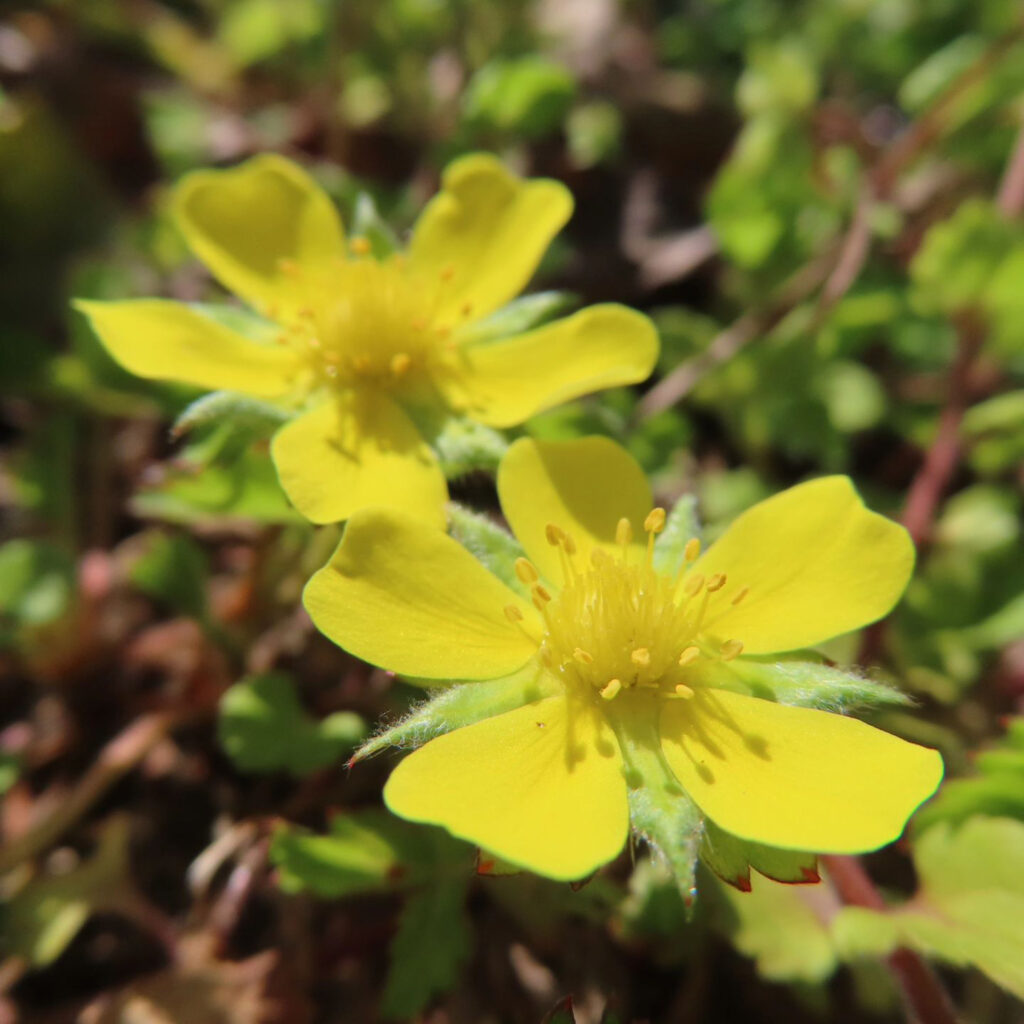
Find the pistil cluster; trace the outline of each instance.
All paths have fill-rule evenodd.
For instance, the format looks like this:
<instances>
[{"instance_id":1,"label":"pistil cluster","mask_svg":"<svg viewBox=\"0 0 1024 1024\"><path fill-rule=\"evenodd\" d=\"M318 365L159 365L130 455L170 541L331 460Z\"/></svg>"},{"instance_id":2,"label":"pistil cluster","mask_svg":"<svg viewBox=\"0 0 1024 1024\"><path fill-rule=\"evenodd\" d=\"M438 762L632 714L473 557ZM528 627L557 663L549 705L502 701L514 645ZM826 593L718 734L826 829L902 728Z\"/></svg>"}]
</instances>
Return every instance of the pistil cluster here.
<instances>
[{"instance_id":1,"label":"pistil cluster","mask_svg":"<svg viewBox=\"0 0 1024 1024\"><path fill-rule=\"evenodd\" d=\"M645 519L646 554L635 554L632 527L625 517L616 526L616 554L594 547L587 561L581 558L572 535L555 524L547 524L547 541L559 551L563 578L561 587L554 595L541 581L534 565L522 557L515 566L519 580L530 588L532 600L544 620L544 634L534 637L543 664L570 686L612 700L621 693L641 688L671 699L691 699L698 675L693 669L702 658L730 660L740 654L744 645L737 638L715 643L702 632L710 608L717 602L741 603L750 588L732 586L724 573L706 577L693 568L700 554L700 541L693 537L685 546L683 564L674 576L657 572L653 563L655 537L665 528L666 515L664 509L655 507ZM521 614L509 605L506 615L526 630Z\"/></svg>"}]
</instances>

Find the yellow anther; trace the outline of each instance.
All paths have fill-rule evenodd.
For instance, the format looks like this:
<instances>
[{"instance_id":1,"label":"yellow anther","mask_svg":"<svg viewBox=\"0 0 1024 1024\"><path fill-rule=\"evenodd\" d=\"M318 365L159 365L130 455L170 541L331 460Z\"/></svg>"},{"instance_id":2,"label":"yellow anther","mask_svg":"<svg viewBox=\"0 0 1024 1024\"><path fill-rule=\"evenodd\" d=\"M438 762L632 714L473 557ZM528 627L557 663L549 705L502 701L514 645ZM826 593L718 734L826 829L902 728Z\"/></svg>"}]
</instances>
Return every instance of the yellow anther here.
<instances>
[{"instance_id":1,"label":"yellow anther","mask_svg":"<svg viewBox=\"0 0 1024 1024\"><path fill-rule=\"evenodd\" d=\"M626 547L632 542L633 536L632 526L627 518L623 517L618 520L616 527L615 536L616 543L622 547Z\"/></svg>"},{"instance_id":2,"label":"yellow anther","mask_svg":"<svg viewBox=\"0 0 1024 1024\"><path fill-rule=\"evenodd\" d=\"M578 647L576 647L573 652L573 658L579 663L588 665L593 663L593 656L586 651Z\"/></svg>"},{"instance_id":3,"label":"yellow anther","mask_svg":"<svg viewBox=\"0 0 1024 1024\"><path fill-rule=\"evenodd\" d=\"M299 265L295 260L284 258L278 261L278 266L281 272L287 275L296 276L300 274L301 270Z\"/></svg>"},{"instance_id":4,"label":"yellow anther","mask_svg":"<svg viewBox=\"0 0 1024 1024\"><path fill-rule=\"evenodd\" d=\"M720 573L711 576L707 582L707 590L710 592L716 592L724 587L727 581L727 575Z\"/></svg>"},{"instance_id":5,"label":"yellow anther","mask_svg":"<svg viewBox=\"0 0 1024 1024\"><path fill-rule=\"evenodd\" d=\"M548 543L553 546L558 546L562 541L565 535L563 531L556 525L552 523L548 523L545 527L545 535Z\"/></svg>"},{"instance_id":6,"label":"yellow anther","mask_svg":"<svg viewBox=\"0 0 1024 1024\"><path fill-rule=\"evenodd\" d=\"M455 269L451 264L443 268L440 273L440 279L444 282L448 282L454 277Z\"/></svg>"},{"instance_id":7,"label":"yellow anther","mask_svg":"<svg viewBox=\"0 0 1024 1024\"><path fill-rule=\"evenodd\" d=\"M371 361L369 357L363 353L354 357L352 360L353 369L358 373L363 374L369 371L371 367Z\"/></svg>"},{"instance_id":8,"label":"yellow anther","mask_svg":"<svg viewBox=\"0 0 1024 1024\"><path fill-rule=\"evenodd\" d=\"M683 592L686 596L691 597L696 596L704 586L705 578L703 574L698 573L689 578L684 585Z\"/></svg>"},{"instance_id":9,"label":"yellow anther","mask_svg":"<svg viewBox=\"0 0 1024 1024\"><path fill-rule=\"evenodd\" d=\"M395 354L391 359L390 366L393 375L400 376L404 374L410 367L412 363L412 359L410 355L403 352Z\"/></svg>"},{"instance_id":10,"label":"yellow anther","mask_svg":"<svg viewBox=\"0 0 1024 1024\"><path fill-rule=\"evenodd\" d=\"M693 562L699 557L701 549L701 543L699 539L695 537L688 540L684 548L684 557L687 562Z\"/></svg>"},{"instance_id":11,"label":"yellow anther","mask_svg":"<svg viewBox=\"0 0 1024 1024\"><path fill-rule=\"evenodd\" d=\"M691 645L684 649L680 655L678 660L678 664L684 667L693 663L700 655L700 649L696 646Z\"/></svg>"},{"instance_id":12,"label":"yellow anther","mask_svg":"<svg viewBox=\"0 0 1024 1024\"><path fill-rule=\"evenodd\" d=\"M460 307L460 312L463 317L468 317L471 313L473 309L473 304L468 301L463 303Z\"/></svg>"},{"instance_id":13,"label":"yellow anther","mask_svg":"<svg viewBox=\"0 0 1024 1024\"><path fill-rule=\"evenodd\" d=\"M532 588L531 592L535 598L546 604L552 600L552 597L549 591L541 584L537 583Z\"/></svg>"},{"instance_id":14,"label":"yellow anther","mask_svg":"<svg viewBox=\"0 0 1024 1024\"><path fill-rule=\"evenodd\" d=\"M631 661L638 666L649 666L651 659L650 651L646 648L635 648L631 653Z\"/></svg>"},{"instance_id":15,"label":"yellow anther","mask_svg":"<svg viewBox=\"0 0 1024 1024\"><path fill-rule=\"evenodd\" d=\"M599 691L602 698L606 700L611 700L622 690L622 682L617 678L613 678Z\"/></svg>"},{"instance_id":16,"label":"yellow anther","mask_svg":"<svg viewBox=\"0 0 1024 1024\"><path fill-rule=\"evenodd\" d=\"M577 546L571 535L563 532L562 541L564 549L569 556L574 555L577 551Z\"/></svg>"},{"instance_id":17,"label":"yellow anther","mask_svg":"<svg viewBox=\"0 0 1024 1024\"><path fill-rule=\"evenodd\" d=\"M674 689L675 694L682 699L692 699L695 695L695 691L690 687L684 684L677 684Z\"/></svg>"},{"instance_id":18,"label":"yellow anther","mask_svg":"<svg viewBox=\"0 0 1024 1024\"><path fill-rule=\"evenodd\" d=\"M439 339L443 341L449 338L451 331L451 327L444 325L442 325L436 328L436 333Z\"/></svg>"},{"instance_id":19,"label":"yellow anther","mask_svg":"<svg viewBox=\"0 0 1024 1024\"><path fill-rule=\"evenodd\" d=\"M664 509L660 507L655 507L646 517L644 523L644 528L645 532L658 534L663 531L666 521L666 513Z\"/></svg>"},{"instance_id":20,"label":"yellow anther","mask_svg":"<svg viewBox=\"0 0 1024 1024\"><path fill-rule=\"evenodd\" d=\"M298 315L303 318L309 320L315 318L315 312L310 306L304 306L298 310Z\"/></svg>"},{"instance_id":21,"label":"yellow anther","mask_svg":"<svg viewBox=\"0 0 1024 1024\"><path fill-rule=\"evenodd\" d=\"M532 584L537 582L539 575L535 567L526 558L518 557L514 564L514 571L519 580L525 584Z\"/></svg>"},{"instance_id":22,"label":"yellow anther","mask_svg":"<svg viewBox=\"0 0 1024 1024\"><path fill-rule=\"evenodd\" d=\"M414 331L423 331L428 326L428 322L426 318L422 316L417 316L411 322L411 326Z\"/></svg>"},{"instance_id":23,"label":"yellow anther","mask_svg":"<svg viewBox=\"0 0 1024 1024\"><path fill-rule=\"evenodd\" d=\"M590 555L590 560L593 566L599 569L608 566L612 560L610 555L602 549L598 548L592 548Z\"/></svg>"},{"instance_id":24,"label":"yellow anther","mask_svg":"<svg viewBox=\"0 0 1024 1024\"><path fill-rule=\"evenodd\" d=\"M737 605L742 602L749 592L749 586L744 586L736 593L731 602L733 605Z\"/></svg>"},{"instance_id":25,"label":"yellow anther","mask_svg":"<svg viewBox=\"0 0 1024 1024\"><path fill-rule=\"evenodd\" d=\"M510 604L505 606L504 612L509 621L515 623L521 622L524 617L520 609L515 606Z\"/></svg>"},{"instance_id":26,"label":"yellow anther","mask_svg":"<svg viewBox=\"0 0 1024 1024\"><path fill-rule=\"evenodd\" d=\"M743 645L741 641L735 639L731 639L722 644L720 651L722 660L729 661L737 657L743 651Z\"/></svg>"},{"instance_id":27,"label":"yellow anther","mask_svg":"<svg viewBox=\"0 0 1024 1024\"><path fill-rule=\"evenodd\" d=\"M363 256L369 254L372 248L370 241L366 238L362 236L357 236L350 239L349 247L352 253L359 256Z\"/></svg>"}]
</instances>

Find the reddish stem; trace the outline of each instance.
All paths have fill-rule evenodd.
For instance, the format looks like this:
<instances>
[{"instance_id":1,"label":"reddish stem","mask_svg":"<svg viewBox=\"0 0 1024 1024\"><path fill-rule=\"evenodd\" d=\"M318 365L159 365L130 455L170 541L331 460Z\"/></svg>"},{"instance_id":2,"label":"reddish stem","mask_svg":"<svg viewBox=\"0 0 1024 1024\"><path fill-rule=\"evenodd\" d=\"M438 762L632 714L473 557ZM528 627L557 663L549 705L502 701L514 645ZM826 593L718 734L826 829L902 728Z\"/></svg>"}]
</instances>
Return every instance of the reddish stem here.
<instances>
[{"instance_id":1,"label":"reddish stem","mask_svg":"<svg viewBox=\"0 0 1024 1024\"><path fill-rule=\"evenodd\" d=\"M899 986L909 1018L924 1024L958 1024L955 1009L938 975L917 953L909 949L902 948L894 951L887 959L887 966ZM885 902L857 857L825 854L822 859L832 883L845 904L882 912L886 910Z\"/></svg>"}]
</instances>

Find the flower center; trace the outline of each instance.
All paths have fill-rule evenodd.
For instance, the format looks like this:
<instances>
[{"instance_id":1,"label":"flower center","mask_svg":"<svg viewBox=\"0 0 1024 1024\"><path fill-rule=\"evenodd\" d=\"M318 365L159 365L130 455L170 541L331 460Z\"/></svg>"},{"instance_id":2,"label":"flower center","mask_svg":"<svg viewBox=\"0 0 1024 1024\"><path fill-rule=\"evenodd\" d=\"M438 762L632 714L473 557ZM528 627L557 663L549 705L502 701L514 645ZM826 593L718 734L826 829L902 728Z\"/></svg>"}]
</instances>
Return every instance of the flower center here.
<instances>
[{"instance_id":1,"label":"flower center","mask_svg":"<svg viewBox=\"0 0 1024 1024\"><path fill-rule=\"evenodd\" d=\"M438 322L436 313L452 274L445 269L432 278L411 269L404 254L381 260L371 257L367 240L356 237L348 244L353 257L317 273L287 262L282 268L294 281L299 300L294 308L277 316L284 330L277 340L299 350L307 359L318 383L346 386L369 383L395 391L420 390L453 367L456 348L450 324ZM462 322L472 314L471 307L461 310Z\"/></svg>"},{"instance_id":2,"label":"flower center","mask_svg":"<svg viewBox=\"0 0 1024 1024\"><path fill-rule=\"evenodd\" d=\"M573 537L553 523L547 526L547 540L559 549L564 583L555 595L541 583L535 567L524 558L516 562L517 577L530 588L533 602L543 617L545 629L538 641L541 659L547 667L569 685L595 691L609 701L622 692L637 688L656 689L665 697L684 698L693 697L694 667L701 658L733 659L742 651L742 642L732 639L716 645L702 630L710 608L723 600L737 604L745 598L749 588L732 586L722 573L708 578L691 570L701 550L696 537L686 544L683 565L675 576L659 573L653 566L654 538L665 527L665 510L656 507L644 520L648 542L645 556L637 554L632 546L632 529L628 520L621 519L616 532L617 555L596 547L586 562L578 555ZM517 611L510 606L505 613L514 621L520 621Z\"/></svg>"}]
</instances>

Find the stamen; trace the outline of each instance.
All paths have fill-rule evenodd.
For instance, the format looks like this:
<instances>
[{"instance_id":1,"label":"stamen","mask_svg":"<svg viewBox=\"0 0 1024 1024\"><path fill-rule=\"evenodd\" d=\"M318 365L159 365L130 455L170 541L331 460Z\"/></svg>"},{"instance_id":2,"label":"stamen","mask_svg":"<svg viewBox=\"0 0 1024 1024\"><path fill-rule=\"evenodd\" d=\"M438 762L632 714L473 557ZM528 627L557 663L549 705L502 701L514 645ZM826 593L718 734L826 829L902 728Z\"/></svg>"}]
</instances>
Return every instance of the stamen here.
<instances>
[{"instance_id":1,"label":"stamen","mask_svg":"<svg viewBox=\"0 0 1024 1024\"><path fill-rule=\"evenodd\" d=\"M440 278L442 282L448 282L454 277L455 269L453 265L447 265L440 271Z\"/></svg>"},{"instance_id":2,"label":"stamen","mask_svg":"<svg viewBox=\"0 0 1024 1024\"><path fill-rule=\"evenodd\" d=\"M624 549L628 547L633 538L633 532L631 524L627 518L623 517L617 521L615 536L616 544Z\"/></svg>"},{"instance_id":3,"label":"stamen","mask_svg":"<svg viewBox=\"0 0 1024 1024\"><path fill-rule=\"evenodd\" d=\"M463 317L468 317L471 313L473 309L473 304L468 301L462 304L460 308L460 312Z\"/></svg>"},{"instance_id":4,"label":"stamen","mask_svg":"<svg viewBox=\"0 0 1024 1024\"><path fill-rule=\"evenodd\" d=\"M367 373L371 367L371 362L369 357L363 353L352 358L352 362L353 368L356 373L363 374Z\"/></svg>"},{"instance_id":5,"label":"stamen","mask_svg":"<svg viewBox=\"0 0 1024 1024\"><path fill-rule=\"evenodd\" d=\"M535 567L526 558L518 557L514 564L514 570L516 575L522 583L529 585L537 582L539 575Z\"/></svg>"},{"instance_id":6,"label":"stamen","mask_svg":"<svg viewBox=\"0 0 1024 1024\"><path fill-rule=\"evenodd\" d=\"M428 325L426 317L418 316L411 321L412 330L419 331L425 330Z\"/></svg>"},{"instance_id":7,"label":"stamen","mask_svg":"<svg viewBox=\"0 0 1024 1024\"><path fill-rule=\"evenodd\" d=\"M716 592L724 587L727 581L727 575L720 573L712 575L708 580L707 585L708 592Z\"/></svg>"},{"instance_id":8,"label":"stamen","mask_svg":"<svg viewBox=\"0 0 1024 1024\"><path fill-rule=\"evenodd\" d=\"M732 605L737 605L742 602L749 592L749 587L744 585L731 600Z\"/></svg>"},{"instance_id":9,"label":"stamen","mask_svg":"<svg viewBox=\"0 0 1024 1024\"><path fill-rule=\"evenodd\" d=\"M579 663L588 665L593 663L593 656L586 651L578 647L576 647L573 653L573 658Z\"/></svg>"},{"instance_id":10,"label":"stamen","mask_svg":"<svg viewBox=\"0 0 1024 1024\"><path fill-rule=\"evenodd\" d=\"M705 578L703 574L699 573L687 580L683 588L684 595L691 598L697 595L704 586Z\"/></svg>"},{"instance_id":11,"label":"stamen","mask_svg":"<svg viewBox=\"0 0 1024 1024\"><path fill-rule=\"evenodd\" d=\"M548 543L553 546L558 546L561 542L564 536L563 531L556 525L552 523L548 523L545 527L545 535Z\"/></svg>"},{"instance_id":12,"label":"stamen","mask_svg":"<svg viewBox=\"0 0 1024 1024\"><path fill-rule=\"evenodd\" d=\"M701 549L701 543L698 538L694 537L688 540L684 548L684 555L686 562L692 563L699 557Z\"/></svg>"},{"instance_id":13,"label":"stamen","mask_svg":"<svg viewBox=\"0 0 1024 1024\"><path fill-rule=\"evenodd\" d=\"M666 521L666 513L663 507L655 507L646 517L644 523L644 528L645 532L657 534L663 531Z\"/></svg>"},{"instance_id":14,"label":"stamen","mask_svg":"<svg viewBox=\"0 0 1024 1024\"><path fill-rule=\"evenodd\" d=\"M737 657L743 650L743 643L736 639L731 639L722 644L720 651L721 657L723 661L730 661Z\"/></svg>"},{"instance_id":15,"label":"stamen","mask_svg":"<svg viewBox=\"0 0 1024 1024\"><path fill-rule=\"evenodd\" d=\"M650 651L646 648L641 647L633 650L630 656L633 663L639 666L649 666L651 661Z\"/></svg>"},{"instance_id":16,"label":"stamen","mask_svg":"<svg viewBox=\"0 0 1024 1024\"><path fill-rule=\"evenodd\" d=\"M411 356L405 352L395 353L390 362L390 366L392 373L396 376L401 376L410 368L412 361Z\"/></svg>"},{"instance_id":17,"label":"stamen","mask_svg":"<svg viewBox=\"0 0 1024 1024\"><path fill-rule=\"evenodd\" d=\"M677 684L674 689L675 694L682 699L692 699L695 695L695 691L690 687L684 684Z\"/></svg>"},{"instance_id":18,"label":"stamen","mask_svg":"<svg viewBox=\"0 0 1024 1024\"><path fill-rule=\"evenodd\" d=\"M371 244L368 239L362 236L357 236L350 239L349 247L352 253L358 256L365 256L371 252Z\"/></svg>"},{"instance_id":19,"label":"stamen","mask_svg":"<svg viewBox=\"0 0 1024 1024\"><path fill-rule=\"evenodd\" d=\"M699 658L701 652L697 646L691 645L684 649L680 655L678 660L678 664L683 667L691 664Z\"/></svg>"},{"instance_id":20,"label":"stamen","mask_svg":"<svg viewBox=\"0 0 1024 1024\"><path fill-rule=\"evenodd\" d=\"M549 603L553 599L550 593L541 583L537 583L532 587L531 594L545 604Z\"/></svg>"},{"instance_id":21,"label":"stamen","mask_svg":"<svg viewBox=\"0 0 1024 1024\"><path fill-rule=\"evenodd\" d=\"M523 621L524 617L520 609L511 604L504 607L504 613L511 623L518 623Z\"/></svg>"},{"instance_id":22,"label":"stamen","mask_svg":"<svg viewBox=\"0 0 1024 1024\"><path fill-rule=\"evenodd\" d=\"M611 700L622 690L622 682L617 678L612 678L599 692L602 698L606 700Z\"/></svg>"},{"instance_id":23,"label":"stamen","mask_svg":"<svg viewBox=\"0 0 1024 1024\"><path fill-rule=\"evenodd\" d=\"M291 259L283 258L278 260L278 266L281 272L290 276L299 276L301 273L301 269L298 263Z\"/></svg>"},{"instance_id":24,"label":"stamen","mask_svg":"<svg viewBox=\"0 0 1024 1024\"><path fill-rule=\"evenodd\" d=\"M575 542L571 535L563 532L562 541L566 554L570 556L576 555L577 547Z\"/></svg>"}]
</instances>

